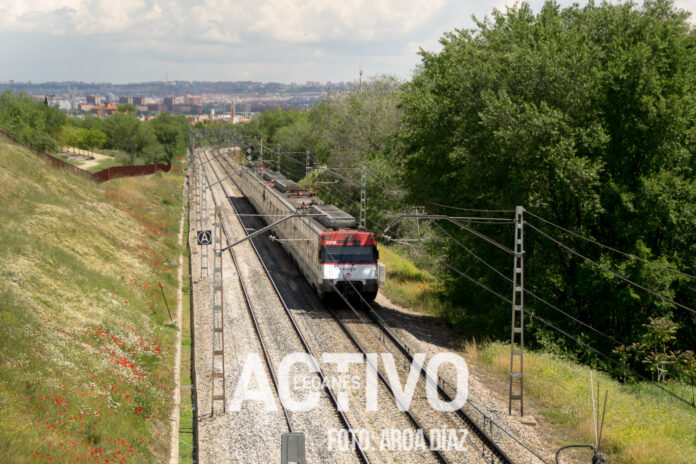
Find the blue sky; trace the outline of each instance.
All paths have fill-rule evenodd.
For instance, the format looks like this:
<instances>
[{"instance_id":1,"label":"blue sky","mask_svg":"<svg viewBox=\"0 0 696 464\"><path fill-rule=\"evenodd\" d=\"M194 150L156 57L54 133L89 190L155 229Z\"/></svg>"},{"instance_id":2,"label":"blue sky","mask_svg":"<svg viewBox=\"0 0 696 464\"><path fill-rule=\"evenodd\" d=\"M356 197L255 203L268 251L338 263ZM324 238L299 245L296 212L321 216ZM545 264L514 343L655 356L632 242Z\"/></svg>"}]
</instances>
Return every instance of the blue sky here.
<instances>
[{"instance_id":1,"label":"blue sky","mask_svg":"<svg viewBox=\"0 0 696 464\"><path fill-rule=\"evenodd\" d=\"M471 16L484 17L496 8L505 10L506 1L428 0L1 0L0 8L0 81L39 81L132 82L171 80L246 80L287 82L356 80L361 65L366 75L389 73L407 79L419 60L417 49L437 50L439 37L446 31L473 26ZM696 12L696 0L677 0L677 7ZM537 12L542 1L530 1ZM572 1L560 0L560 5L570 5Z\"/></svg>"}]
</instances>

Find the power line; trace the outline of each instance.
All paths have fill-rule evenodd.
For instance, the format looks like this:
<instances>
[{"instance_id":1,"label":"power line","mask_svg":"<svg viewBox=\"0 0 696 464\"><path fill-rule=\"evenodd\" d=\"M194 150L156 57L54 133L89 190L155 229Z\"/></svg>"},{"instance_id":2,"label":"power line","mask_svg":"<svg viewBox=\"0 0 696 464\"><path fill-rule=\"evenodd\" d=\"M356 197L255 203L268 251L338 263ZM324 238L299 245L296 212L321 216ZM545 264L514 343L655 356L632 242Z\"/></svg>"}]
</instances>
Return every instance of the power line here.
<instances>
[{"instance_id":1,"label":"power line","mask_svg":"<svg viewBox=\"0 0 696 464\"><path fill-rule=\"evenodd\" d=\"M477 212L500 213L514 213L516 210L511 210L497 209L499 210L491 209L481 209L463 208L445 205L439 203L431 202L426 202L426 203L437 206L450 209L462 211Z\"/></svg>"},{"instance_id":2,"label":"power line","mask_svg":"<svg viewBox=\"0 0 696 464\"><path fill-rule=\"evenodd\" d=\"M665 392L677 399L693 407L695 406L685 399L656 383L652 380L629 368L626 365L603 353L577 338L572 336L562 329L531 312L524 308L525 313L538 320L547 326L553 329L600 356L608 361L637 376L644 381L645 381Z\"/></svg>"},{"instance_id":3,"label":"power line","mask_svg":"<svg viewBox=\"0 0 696 464\"><path fill-rule=\"evenodd\" d=\"M696 276L680 271L674 268L656 263L629 253L624 252L615 248L605 245L595 240L589 238L567 229L525 209L525 212L534 217L556 228L573 236L598 246L629 258L637 260L658 268L668 271L696 280Z\"/></svg>"},{"instance_id":4,"label":"power line","mask_svg":"<svg viewBox=\"0 0 696 464\"><path fill-rule=\"evenodd\" d=\"M693 407L694 405L685 399L654 382L654 381L631 369L624 364L607 355L576 337L574 337L567 332L525 308L523 311L527 314L572 340L601 357L626 371L630 372L638 377L672 396L673 397ZM511 300L501 295L476 279L467 275L462 271L453 267L442 260L436 260L471 282L483 288L507 303L512 304ZM413 247L418 245L408 244Z\"/></svg>"},{"instance_id":5,"label":"power line","mask_svg":"<svg viewBox=\"0 0 696 464\"><path fill-rule=\"evenodd\" d=\"M524 292L529 295L579 324L612 341L617 345L624 345L615 339L607 334L580 320L548 302L525 287ZM452 240L480 262L486 266L509 283L515 283L512 279L502 273L459 241L442 227L438 223L433 223L439 228Z\"/></svg>"},{"instance_id":6,"label":"power line","mask_svg":"<svg viewBox=\"0 0 696 464\"><path fill-rule=\"evenodd\" d=\"M600 264L576 251L537 228L532 224L526 221L524 223L549 240L571 253L589 262L595 266L609 273L631 285L641 289L646 292L664 301L696 314L696 310L673 300L659 293L633 281L626 277Z\"/></svg>"},{"instance_id":7,"label":"power line","mask_svg":"<svg viewBox=\"0 0 696 464\"><path fill-rule=\"evenodd\" d=\"M509 254L515 255L515 251L505 246L490 238L484 234L463 224L454 218L446 218L451 222L457 225L473 234L482 239L486 241Z\"/></svg>"}]
</instances>

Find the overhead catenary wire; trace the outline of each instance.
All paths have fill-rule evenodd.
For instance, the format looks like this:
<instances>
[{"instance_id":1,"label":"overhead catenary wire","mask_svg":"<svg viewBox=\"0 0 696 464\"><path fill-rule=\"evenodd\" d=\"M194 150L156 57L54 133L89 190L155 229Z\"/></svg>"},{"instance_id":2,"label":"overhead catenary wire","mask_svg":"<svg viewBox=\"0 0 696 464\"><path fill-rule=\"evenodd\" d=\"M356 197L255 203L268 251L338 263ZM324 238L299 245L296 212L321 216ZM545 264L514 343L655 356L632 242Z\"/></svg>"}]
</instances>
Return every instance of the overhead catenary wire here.
<instances>
[{"instance_id":1,"label":"overhead catenary wire","mask_svg":"<svg viewBox=\"0 0 696 464\"><path fill-rule=\"evenodd\" d=\"M616 346L625 346L625 343L618 341L617 339L582 321L554 305L525 287L524 292L540 302L586 328L612 342ZM434 226L435 225L452 240L476 259L505 280L511 283L515 283L512 279L498 270L489 263L480 257L463 244L441 226L433 221ZM481 286L491 293L504 299L506 302L511 303L509 299L503 297L496 292L479 283L476 284ZM449 268L471 281L472 279L460 271L448 265L445 266ZM678 371L683 374L682 370Z\"/></svg>"},{"instance_id":2,"label":"overhead catenary wire","mask_svg":"<svg viewBox=\"0 0 696 464\"><path fill-rule=\"evenodd\" d=\"M695 405L684 398L663 387L652 380L629 368L624 364L605 354L579 339L578 337L574 337L558 327L554 324L531 312L525 308L523 311L539 321L548 327L558 332L582 346L598 355L604 359L640 378L640 379L649 383L655 387L667 393L674 398L687 404L693 407Z\"/></svg>"},{"instance_id":3,"label":"overhead catenary wire","mask_svg":"<svg viewBox=\"0 0 696 464\"><path fill-rule=\"evenodd\" d=\"M524 292L551 308L581 325L618 345L625 345L607 334L580 320L547 301L526 288L525 287ZM515 283L510 277L505 275L494 267L463 244L441 226L435 222L432 223L437 227L459 246L469 253L473 257L509 283Z\"/></svg>"},{"instance_id":4,"label":"overhead catenary wire","mask_svg":"<svg viewBox=\"0 0 696 464\"><path fill-rule=\"evenodd\" d=\"M629 258L637 260L654 267L681 275L691 279L696 280L696 276L691 274L686 273L677 269L657 263L648 260L632 254L617 249L606 245L556 224L532 212L525 209L525 212L535 218L547 224L573 236L580 239Z\"/></svg>"},{"instance_id":5,"label":"overhead catenary wire","mask_svg":"<svg viewBox=\"0 0 696 464\"><path fill-rule=\"evenodd\" d=\"M513 209L483 209L465 208L446 205L434 202L426 202L432 205L450 209L462 211L475 212L498 213L513 213L516 211Z\"/></svg>"},{"instance_id":6,"label":"overhead catenary wire","mask_svg":"<svg viewBox=\"0 0 696 464\"><path fill-rule=\"evenodd\" d=\"M693 407L694 405L682 397L661 386L650 379L631 369L624 364L584 342L577 337L572 336L566 331L558 327L554 324L548 321L525 308L523 308L524 313L529 315L533 318L539 320L540 322L591 351L604 359L647 382L661 390L667 393L671 396ZM507 303L512 304L511 300L495 291L490 288L476 279L457 269L441 260L436 260L440 263L444 265L471 282L483 288L490 293L496 296ZM414 244L408 244L411 246L418 246Z\"/></svg>"},{"instance_id":7,"label":"overhead catenary wire","mask_svg":"<svg viewBox=\"0 0 696 464\"><path fill-rule=\"evenodd\" d=\"M666 302L696 314L696 310L690 307L675 301L674 300L631 280L627 277L602 265L580 253L556 239L547 234L529 222L525 221L525 225L527 225L540 234L557 245L570 253L579 257L590 263L596 267L616 277L621 280L654 296Z\"/></svg>"}]
</instances>

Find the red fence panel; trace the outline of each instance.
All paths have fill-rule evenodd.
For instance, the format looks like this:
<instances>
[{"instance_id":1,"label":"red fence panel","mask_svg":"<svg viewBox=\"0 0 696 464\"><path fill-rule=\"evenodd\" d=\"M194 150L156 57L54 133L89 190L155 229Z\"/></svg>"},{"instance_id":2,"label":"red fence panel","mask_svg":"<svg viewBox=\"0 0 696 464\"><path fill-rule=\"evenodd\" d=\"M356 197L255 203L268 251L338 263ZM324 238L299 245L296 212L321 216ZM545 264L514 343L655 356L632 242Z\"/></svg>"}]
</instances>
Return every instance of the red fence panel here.
<instances>
[{"instance_id":1,"label":"red fence panel","mask_svg":"<svg viewBox=\"0 0 696 464\"><path fill-rule=\"evenodd\" d=\"M93 174L94 178L99 182L104 182L115 178L148 175L161 171L162 172L169 172L171 169L171 164L165 164L161 163L157 164L138 166L121 166L111 167Z\"/></svg>"}]
</instances>

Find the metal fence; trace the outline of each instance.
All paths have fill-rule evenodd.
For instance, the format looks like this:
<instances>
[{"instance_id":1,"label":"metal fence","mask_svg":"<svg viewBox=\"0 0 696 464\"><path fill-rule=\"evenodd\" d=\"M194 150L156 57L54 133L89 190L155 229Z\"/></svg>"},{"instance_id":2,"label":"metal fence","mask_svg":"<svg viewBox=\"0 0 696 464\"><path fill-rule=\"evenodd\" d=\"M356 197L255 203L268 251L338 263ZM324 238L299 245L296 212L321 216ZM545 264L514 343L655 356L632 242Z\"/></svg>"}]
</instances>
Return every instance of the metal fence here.
<instances>
[{"instance_id":1,"label":"metal fence","mask_svg":"<svg viewBox=\"0 0 696 464\"><path fill-rule=\"evenodd\" d=\"M147 175L153 174L157 172L169 172L171 169L171 165L160 163L161 164L156 164L137 166L121 166L111 167L97 172L93 174L94 180L101 183L109 180L124 177L129 177Z\"/></svg>"}]
</instances>

